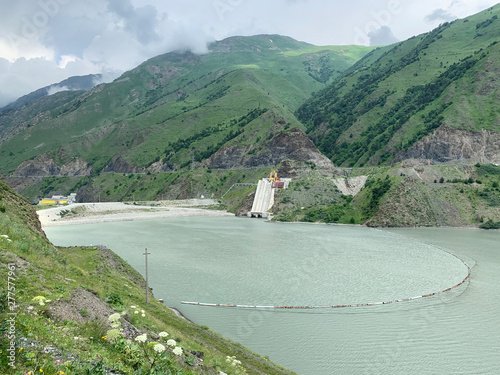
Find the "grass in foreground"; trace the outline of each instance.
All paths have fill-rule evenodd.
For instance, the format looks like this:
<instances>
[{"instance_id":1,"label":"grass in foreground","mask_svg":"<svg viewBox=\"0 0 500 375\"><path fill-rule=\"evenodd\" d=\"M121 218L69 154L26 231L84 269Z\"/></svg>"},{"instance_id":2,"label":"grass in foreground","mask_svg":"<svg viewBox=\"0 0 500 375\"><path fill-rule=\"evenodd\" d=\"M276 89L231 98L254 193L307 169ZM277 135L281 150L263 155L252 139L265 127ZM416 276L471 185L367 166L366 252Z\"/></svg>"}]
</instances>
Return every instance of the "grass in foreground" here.
<instances>
[{"instance_id":1,"label":"grass in foreground","mask_svg":"<svg viewBox=\"0 0 500 375\"><path fill-rule=\"evenodd\" d=\"M11 284L2 283L0 303L0 374L105 374L108 370L125 374L263 374L292 374L238 344L225 339L208 329L178 318L166 307L154 299L147 305L143 303L145 283L141 275L123 260L108 249L95 247L79 248L56 248L46 238L30 204L0 182L0 248L0 271L6 281L9 275ZM14 363L9 358L12 339ZM8 318L14 316L16 321L11 324Z\"/></svg>"}]
</instances>

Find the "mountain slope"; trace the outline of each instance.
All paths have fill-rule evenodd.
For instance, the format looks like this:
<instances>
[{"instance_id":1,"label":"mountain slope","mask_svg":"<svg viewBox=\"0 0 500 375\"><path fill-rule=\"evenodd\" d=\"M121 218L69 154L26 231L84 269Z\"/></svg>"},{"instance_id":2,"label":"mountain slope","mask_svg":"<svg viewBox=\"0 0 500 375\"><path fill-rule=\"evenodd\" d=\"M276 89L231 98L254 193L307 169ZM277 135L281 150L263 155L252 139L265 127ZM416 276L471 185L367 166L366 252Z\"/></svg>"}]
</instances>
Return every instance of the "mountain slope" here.
<instances>
[{"instance_id":1,"label":"mountain slope","mask_svg":"<svg viewBox=\"0 0 500 375\"><path fill-rule=\"evenodd\" d=\"M52 95L61 91L87 91L94 87L101 80L102 76L99 74L91 74L91 75L71 77L60 82L41 88L22 97L0 109L0 112L11 109L18 109L32 102L48 95Z\"/></svg>"},{"instance_id":2,"label":"mountain slope","mask_svg":"<svg viewBox=\"0 0 500 375\"><path fill-rule=\"evenodd\" d=\"M253 37L234 37L212 44L209 53L200 55L184 52L170 53L151 59L123 75L112 83L98 86L75 97L54 96L54 101L34 103L5 117L4 122L11 124L17 119L9 134L0 141L0 173L25 178L29 176L46 176L97 175L101 173L166 172L210 165L208 159L220 150L230 147L244 150L243 160L264 153L271 140L281 132L293 130L297 135L304 129L293 113L311 93L322 89L371 49L364 47L318 47L277 35L261 35ZM274 165L280 158L266 161L262 156L252 167L265 167ZM307 160L316 160L320 152L312 150L315 155L306 156ZM246 166L239 162L231 164L233 169ZM284 157L292 154L292 149L280 155ZM35 106L40 113L34 116Z\"/></svg>"},{"instance_id":3,"label":"mountain slope","mask_svg":"<svg viewBox=\"0 0 500 375\"><path fill-rule=\"evenodd\" d=\"M358 62L330 86L301 106L297 112L299 119L306 124L308 132L321 150L338 165L357 166L383 164L415 157L438 161L457 161L461 159L460 153L449 153L449 149L458 149L467 143L470 132L492 131L491 151L500 146L500 138L497 133L500 129L500 110L498 106L500 83L497 78L500 71L500 4L469 18L444 24L429 33L418 36L392 46L374 51ZM444 126L460 130L460 140L447 139L439 156L409 151L423 137ZM493 159L483 158L476 152L470 161L498 162L500 155Z\"/></svg>"}]
</instances>

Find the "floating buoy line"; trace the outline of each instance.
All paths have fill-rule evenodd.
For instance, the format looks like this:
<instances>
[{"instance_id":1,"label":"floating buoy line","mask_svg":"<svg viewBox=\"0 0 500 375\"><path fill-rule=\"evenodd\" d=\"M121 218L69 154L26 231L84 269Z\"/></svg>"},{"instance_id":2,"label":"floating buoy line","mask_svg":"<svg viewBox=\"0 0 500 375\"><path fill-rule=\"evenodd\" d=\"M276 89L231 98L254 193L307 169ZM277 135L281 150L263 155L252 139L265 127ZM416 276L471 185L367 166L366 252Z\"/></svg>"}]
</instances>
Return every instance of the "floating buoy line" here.
<instances>
[{"instance_id":1,"label":"floating buoy line","mask_svg":"<svg viewBox=\"0 0 500 375\"><path fill-rule=\"evenodd\" d=\"M287 310L306 309L328 309L349 308L373 306L390 304L427 298L448 292L461 286L469 280L471 275L471 267L461 258L449 251L438 246L419 241L428 245L434 247L451 255L460 260L467 268L467 275L461 282L451 287L435 292L408 298L391 300L390 301L350 304L327 305L311 306L299 306L287 305L283 306L263 305L230 304L224 303L216 304L218 303L209 303L197 302L181 301L182 304L206 307L238 308L249 309Z\"/></svg>"}]
</instances>

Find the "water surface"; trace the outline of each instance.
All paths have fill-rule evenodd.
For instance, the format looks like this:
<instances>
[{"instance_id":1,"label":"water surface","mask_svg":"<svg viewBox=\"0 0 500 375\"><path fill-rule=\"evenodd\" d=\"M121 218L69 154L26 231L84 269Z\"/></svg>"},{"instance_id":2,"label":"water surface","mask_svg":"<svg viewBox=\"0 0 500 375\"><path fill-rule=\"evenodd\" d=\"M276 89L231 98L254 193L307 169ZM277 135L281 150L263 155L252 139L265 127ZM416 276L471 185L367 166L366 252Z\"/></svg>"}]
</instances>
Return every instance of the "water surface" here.
<instances>
[{"instance_id":1,"label":"water surface","mask_svg":"<svg viewBox=\"0 0 500 375\"><path fill-rule=\"evenodd\" d=\"M500 237L499 232L453 229L401 229L386 231L350 226L291 224L269 224L259 220L202 217L50 227L44 230L56 245L106 245L144 274L144 247L150 252L150 283L157 298L163 298L168 305L176 307L196 323L204 325L301 374L499 374L500 331L495 311L500 307L498 300L500 262L498 248ZM182 300L204 302L261 305L328 305L390 301L439 291L461 282L467 273L467 268L458 258L441 249L450 250L473 267L471 281L459 288L435 297L381 306L327 310L280 311L229 309L181 305Z\"/></svg>"}]
</instances>

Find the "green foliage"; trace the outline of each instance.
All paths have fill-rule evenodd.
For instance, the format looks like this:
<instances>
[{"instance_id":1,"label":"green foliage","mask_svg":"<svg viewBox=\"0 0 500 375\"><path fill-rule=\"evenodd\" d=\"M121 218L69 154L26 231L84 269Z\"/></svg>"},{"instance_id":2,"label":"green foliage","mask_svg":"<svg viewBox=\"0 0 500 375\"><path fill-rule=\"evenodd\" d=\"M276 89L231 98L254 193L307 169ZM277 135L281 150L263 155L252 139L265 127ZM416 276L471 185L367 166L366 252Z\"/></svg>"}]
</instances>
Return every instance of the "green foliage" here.
<instances>
[{"instance_id":1,"label":"green foliage","mask_svg":"<svg viewBox=\"0 0 500 375\"><path fill-rule=\"evenodd\" d=\"M341 206L331 206L325 207L312 208L306 211L304 216L303 221L308 222L314 222L335 223L339 222L340 218L345 215L345 207Z\"/></svg>"},{"instance_id":2,"label":"green foliage","mask_svg":"<svg viewBox=\"0 0 500 375\"><path fill-rule=\"evenodd\" d=\"M364 188L364 192L368 199L366 203L363 207L363 212L366 217L367 218L371 217L376 214L381 200L390 189L392 185L390 178L387 175L386 178L382 179L381 178L371 179L368 180Z\"/></svg>"},{"instance_id":3,"label":"green foliage","mask_svg":"<svg viewBox=\"0 0 500 375\"><path fill-rule=\"evenodd\" d=\"M2 288L2 290L0 290L0 314L7 312L8 304L8 295L7 290ZM2 331L0 328L0 333L2 333Z\"/></svg>"},{"instance_id":4,"label":"green foliage","mask_svg":"<svg viewBox=\"0 0 500 375\"><path fill-rule=\"evenodd\" d=\"M491 18L477 24L476 25L476 29L486 28L487 27L493 23L494 21L498 19L498 16L496 15Z\"/></svg>"},{"instance_id":5,"label":"green foliage","mask_svg":"<svg viewBox=\"0 0 500 375\"><path fill-rule=\"evenodd\" d=\"M115 307L121 307L123 306L123 302L119 294L118 294L114 292L113 293L107 294L105 298L105 301L111 305Z\"/></svg>"},{"instance_id":6,"label":"green foliage","mask_svg":"<svg viewBox=\"0 0 500 375\"><path fill-rule=\"evenodd\" d=\"M474 166L478 175L483 176L489 175L492 176L500 176L500 166L499 166L492 164L479 164L479 163Z\"/></svg>"},{"instance_id":7,"label":"green foliage","mask_svg":"<svg viewBox=\"0 0 500 375\"><path fill-rule=\"evenodd\" d=\"M500 229L500 221L496 222L492 221L494 220L489 219L486 223L481 224L479 227L482 229L488 229L486 230L495 229Z\"/></svg>"},{"instance_id":8,"label":"green foliage","mask_svg":"<svg viewBox=\"0 0 500 375\"><path fill-rule=\"evenodd\" d=\"M497 190L490 190L489 189L478 192L478 195L487 202L489 206L494 207L500 207L500 192Z\"/></svg>"}]
</instances>

